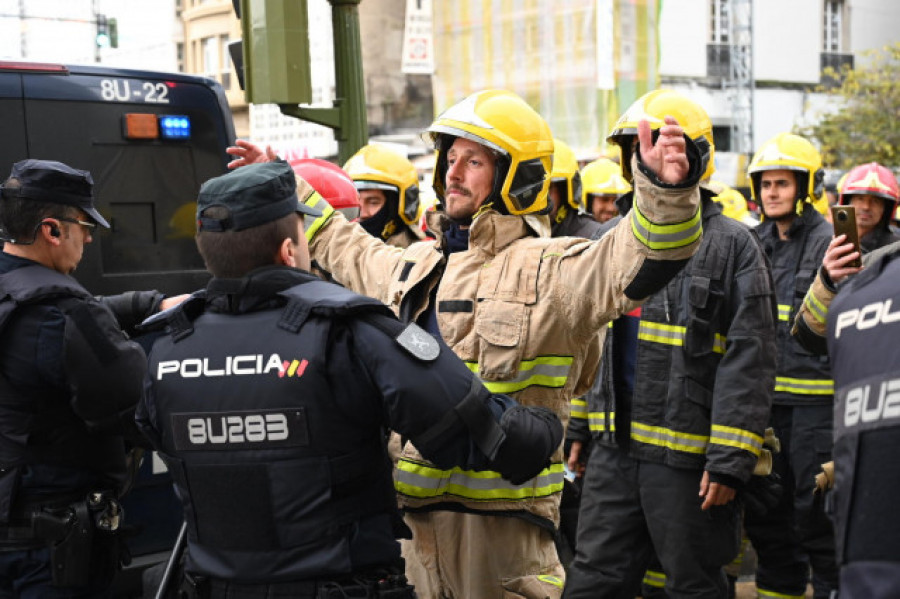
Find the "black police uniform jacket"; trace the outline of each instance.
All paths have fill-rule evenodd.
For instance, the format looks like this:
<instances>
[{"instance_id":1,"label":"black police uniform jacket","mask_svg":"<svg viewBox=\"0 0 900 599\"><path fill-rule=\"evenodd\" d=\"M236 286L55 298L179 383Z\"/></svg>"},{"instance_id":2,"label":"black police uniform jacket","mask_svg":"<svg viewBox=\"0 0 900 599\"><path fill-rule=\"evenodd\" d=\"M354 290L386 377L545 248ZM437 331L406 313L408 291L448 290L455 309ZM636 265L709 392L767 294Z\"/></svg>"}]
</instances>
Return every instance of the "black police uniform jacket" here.
<instances>
[{"instance_id":1,"label":"black police uniform jacket","mask_svg":"<svg viewBox=\"0 0 900 599\"><path fill-rule=\"evenodd\" d=\"M382 304L297 270L281 267L265 267L240 280L213 279L204 293L184 303L168 319L168 334L158 338L149 355L149 373L137 422L168 464L184 507L188 545L187 572L238 582L284 582L344 575L399 561L400 554L395 532L396 502L385 443L387 427L424 444L429 454L447 467L482 463L464 431L438 445L421 434L449 413L472 388L472 373L431 337L418 329L435 353L427 359L401 347L383 327L405 329Z\"/></svg>"},{"instance_id":2,"label":"black police uniform jacket","mask_svg":"<svg viewBox=\"0 0 900 599\"><path fill-rule=\"evenodd\" d=\"M32 508L43 501L61 502L83 500L89 491L116 490L126 482L126 455L123 435L135 438L134 409L139 400L146 367L145 352L122 332L113 312L70 277L25 259L3 254L0 258L0 320L4 346L0 350L0 496L0 522L21 519ZM51 381L47 368L59 373Z\"/></svg>"},{"instance_id":3,"label":"black police uniform jacket","mask_svg":"<svg viewBox=\"0 0 900 599\"><path fill-rule=\"evenodd\" d=\"M763 221L755 230L771 263L772 276L775 284L778 307L777 340L777 367L774 400L775 405L830 405L833 400L833 385L827 356L817 356L802 347L791 334L794 317L800 310L807 291L813 282L833 233L832 226L807 203L802 214L795 218L788 232L789 240L780 240L775 222L771 220Z\"/></svg>"},{"instance_id":4,"label":"black police uniform jacket","mask_svg":"<svg viewBox=\"0 0 900 599\"><path fill-rule=\"evenodd\" d=\"M828 321L828 349L831 356L835 388L834 432L835 492L835 536L839 563L855 563L873 568L869 578L877 578L879 561L895 574L885 581L895 585L889 595L896 593L900 560L900 518L896 513L897 499L900 492L900 353L896 348L900 330L900 252L886 255L852 278L838 294L830 306Z\"/></svg>"},{"instance_id":5,"label":"black police uniform jacket","mask_svg":"<svg viewBox=\"0 0 900 599\"><path fill-rule=\"evenodd\" d=\"M605 445L626 448L633 457L676 467L709 470L712 481L737 486L749 479L761 450L764 431L769 415L775 366L774 291L762 248L747 226L726 217L703 189L703 240L697 253L666 287L649 298L640 309L632 394L629 398L613 369L623 356L614 356L613 348L627 345L616 339L619 329L614 327L608 332L598 378L584 400L574 400L567 438L584 442L593 438Z\"/></svg>"}]
</instances>

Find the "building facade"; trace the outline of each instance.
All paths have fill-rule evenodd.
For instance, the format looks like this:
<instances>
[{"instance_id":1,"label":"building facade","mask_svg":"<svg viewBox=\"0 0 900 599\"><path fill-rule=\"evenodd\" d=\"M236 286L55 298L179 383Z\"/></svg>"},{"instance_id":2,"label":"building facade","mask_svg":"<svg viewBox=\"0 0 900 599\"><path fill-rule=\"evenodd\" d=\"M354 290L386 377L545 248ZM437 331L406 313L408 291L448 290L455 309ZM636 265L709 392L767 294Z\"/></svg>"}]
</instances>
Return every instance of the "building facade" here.
<instances>
[{"instance_id":1,"label":"building facade","mask_svg":"<svg viewBox=\"0 0 900 599\"><path fill-rule=\"evenodd\" d=\"M204 75L216 80L223 86L232 112L237 136L246 138L250 136L251 130L249 122L249 106L240 87L229 53L229 43L241 39L241 25L230 0L176 0L176 12L183 24L183 41L176 43L179 60L179 70L189 73Z\"/></svg>"}]
</instances>

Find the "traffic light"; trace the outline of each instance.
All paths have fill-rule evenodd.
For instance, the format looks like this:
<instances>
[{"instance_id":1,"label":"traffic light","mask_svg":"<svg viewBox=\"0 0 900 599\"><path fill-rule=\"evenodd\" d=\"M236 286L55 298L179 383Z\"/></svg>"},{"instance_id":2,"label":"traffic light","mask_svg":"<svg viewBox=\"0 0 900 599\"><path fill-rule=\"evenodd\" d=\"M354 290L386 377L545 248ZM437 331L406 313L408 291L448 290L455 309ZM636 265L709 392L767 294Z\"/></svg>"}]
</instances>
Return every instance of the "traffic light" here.
<instances>
[{"instance_id":1,"label":"traffic light","mask_svg":"<svg viewBox=\"0 0 900 599\"><path fill-rule=\"evenodd\" d=\"M118 48L118 35L117 18L108 18L108 25L109 47L114 48Z\"/></svg>"},{"instance_id":2,"label":"traffic light","mask_svg":"<svg viewBox=\"0 0 900 599\"><path fill-rule=\"evenodd\" d=\"M96 14L96 34L95 39L97 48L105 48L110 47L110 39L108 19L104 14Z\"/></svg>"},{"instance_id":3,"label":"traffic light","mask_svg":"<svg viewBox=\"0 0 900 599\"><path fill-rule=\"evenodd\" d=\"M241 20L243 40L230 49L239 79L242 83L247 101L251 103L306 104L312 102L307 4L307 0L240 0L240 11L235 10ZM240 56L241 63L236 60Z\"/></svg>"}]
</instances>

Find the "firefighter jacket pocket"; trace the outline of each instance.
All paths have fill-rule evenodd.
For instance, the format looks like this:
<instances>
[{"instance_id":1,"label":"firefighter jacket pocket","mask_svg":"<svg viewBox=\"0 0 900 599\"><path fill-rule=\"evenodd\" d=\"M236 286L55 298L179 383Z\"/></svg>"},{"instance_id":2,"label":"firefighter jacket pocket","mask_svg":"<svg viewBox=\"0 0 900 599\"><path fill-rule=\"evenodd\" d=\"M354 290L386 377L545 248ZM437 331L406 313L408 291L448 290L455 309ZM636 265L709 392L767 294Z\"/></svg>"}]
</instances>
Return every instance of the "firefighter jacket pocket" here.
<instances>
[{"instance_id":1,"label":"firefighter jacket pocket","mask_svg":"<svg viewBox=\"0 0 900 599\"><path fill-rule=\"evenodd\" d=\"M690 378L684 378L684 393L686 398L691 402L703 408L703 412L707 418L712 405L713 393L700 383Z\"/></svg>"},{"instance_id":2,"label":"firefighter jacket pocket","mask_svg":"<svg viewBox=\"0 0 900 599\"><path fill-rule=\"evenodd\" d=\"M523 348L523 332L526 316L526 308L525 304L494 300L484 300L479 303L475 320L475 330L478 337L478 372L481 378L486 381L508 380L518 376Z\"/></svg>"},{"instance_id":3,"label":"firefighter jacket pocket","mask_svg":"<svg viewBox=\"0 0 900 599\"><path fill-rule=\"evenodd\" d=\"M721 290L717 289L710 277L693 275L691 279L688 296L689 296L690 311L685 341L685 352L692 357L699 357L713 353L724 353L724 338L716 332L715 325L719 307L724 294Z\"/></svg>"}]
</instances>

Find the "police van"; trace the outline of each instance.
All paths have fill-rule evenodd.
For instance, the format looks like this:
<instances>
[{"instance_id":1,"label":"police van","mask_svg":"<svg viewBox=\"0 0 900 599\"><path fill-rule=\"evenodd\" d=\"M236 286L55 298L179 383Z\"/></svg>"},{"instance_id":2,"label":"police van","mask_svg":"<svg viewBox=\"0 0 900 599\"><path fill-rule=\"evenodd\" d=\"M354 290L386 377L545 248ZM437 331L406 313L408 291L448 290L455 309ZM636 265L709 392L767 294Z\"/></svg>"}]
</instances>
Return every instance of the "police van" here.
<instances>
[{"instance_id":1,"label":"police van","mask_svg":"<svg viewBox=\"0 0 900 599\"><path fill-rule=\"evenodd\" d=\"M168 294L186 293L205 286L208 276L194 243L196 198L201 183L226 171L229 158L224 149L235 142L233 121L223 89L216 81L203 77L102 67L0 61L0 177L5 180L13 163L28 158L55 160L92 173L96 206L112 228L95 234L74 276L90 291L99 295L142 289L157 289ZM156 454L146 454L133 489L124 500L127 542L134 562L117 584L117 596L128 596L138 587L141 568L164 559L172 548L181 523L181 508L173 493L171 480Z\"/></svg>"}]
</instances>

